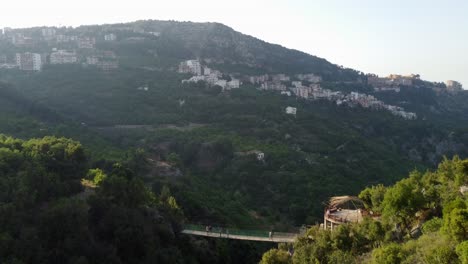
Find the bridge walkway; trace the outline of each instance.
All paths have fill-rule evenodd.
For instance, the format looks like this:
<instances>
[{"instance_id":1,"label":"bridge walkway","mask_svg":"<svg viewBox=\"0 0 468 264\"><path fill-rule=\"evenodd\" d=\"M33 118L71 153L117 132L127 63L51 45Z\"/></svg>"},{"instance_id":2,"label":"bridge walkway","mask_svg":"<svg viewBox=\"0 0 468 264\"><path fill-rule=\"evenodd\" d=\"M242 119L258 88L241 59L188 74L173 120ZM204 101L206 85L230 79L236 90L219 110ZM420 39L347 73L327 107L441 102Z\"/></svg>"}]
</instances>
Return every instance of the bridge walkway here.
<instances>
[{"instance_id":1,"label":"bridge walkway","mask_svg":"<svg viewBox=\"0 0 468 264\"><path fill-rule=\"evenodd\" d=\"M247 230L224 228L212 228L211 231L206 231L206 226L196 225L186 225L182 232L182 233L190 235L208 237L230 239L238 240L255 241L263 242L286 243L293 243L300 233L271 232L272 233L270 238L270 231L251 230Z\"/></svg>"}]
</instances>

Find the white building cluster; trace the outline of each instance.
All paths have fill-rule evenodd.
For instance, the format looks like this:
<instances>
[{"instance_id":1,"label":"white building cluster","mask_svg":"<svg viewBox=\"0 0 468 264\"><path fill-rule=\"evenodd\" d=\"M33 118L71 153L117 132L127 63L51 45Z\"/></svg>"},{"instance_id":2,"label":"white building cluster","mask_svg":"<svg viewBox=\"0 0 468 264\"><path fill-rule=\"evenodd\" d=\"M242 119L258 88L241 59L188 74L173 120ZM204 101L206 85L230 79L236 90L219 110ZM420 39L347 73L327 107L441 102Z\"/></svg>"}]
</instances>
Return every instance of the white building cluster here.
<instances>
[{"instance_id":1,"label":"white building cluster","mask_svg":"<svg viewBox=\"0 0 468 264\"><path fill-rule=\"evenodd\" d=\"M110 51L99 51L95 50L85 57L81 56L75 51L59 50L54 48L50 54L51 55L28 52L22 53L17 53L15 57L15 63L13 64L8 63L5 55L0 62L0 69L9 69L18 68L24 71L41 71L44 65L48 63L52 65L77 64L84 60L83 66L93 66L106 71L117 69L119 66L118 59L114 52Z\"/></svg>"},{"instance_id":2,"label":"white building cluster","mask_svg":"<svg viewBox=\"0 0 468 264\"><path fill-rule=\"evenodd\" d=\"M8 28L4 29L6 39L15 46L34 45L42 41L46 41L50 44L59 43L73 43L79 47L77 48L89 49L93 48L96 43L96 39L94 37L71 35L67 28L45 27L39 29L39 33L41 37L25 32ZM104 35L105 40L115 40L117 37L114 33Z\"/></svg>"},{"instance_id":3,"label":"white building cluster","mask_svg":"<svg viewBox=\"0 0 468 264\"><path fill-rule=\"evenodd\" d=\"M16 68L27 71L40 71L47 64L81 64L84 66L94 66L103 70L111 70L119 68L119 62L117 57L113 52L100 50L96 46L97 42L114 42L119 40L118 35L123 31L130 31L133 33L138 33L145 34L145 36L137 36L143 39L158 37L161 32L145 32L135 27L127 27L108 29L104 29L98 34L89 35L89 30L83 30L64 27L42 27L33 30L29 30L5 28L0 31L0 41L9 43L27 52L15 54L8 54L8 60L0 58L0 69L9 69ZM35 53L38 46L46 45L50 47L51 51L46 53ZM235 82L231 82L231 86L236 86Z\"/></svg>"},{"instance_id":4,"label":"white building cluster","mask_svg":"<svg viewBox=\"0 0 468 264\"><path fill-rule=\"evenodd\" d=\"M72 34L75 32L65 27L60 28L54 27L41 27L35 32L18 29L5 28L0 31L0 41L8 42L24 50L30 50L27 52L18 53L11 55L10 62L5 55L0 61L0 69L7 69L18 68L25 71L40 71L47 64L76 64L81 63L84 65L93 65L104 70L111 70L119 67L118 58L113 52L99 50L95 48L96 40L96 36L87 36L82 32L79 36ZM113 33L105 32L101 32L103 37L100 41L117 41L117 35ZM44 44L52 47L50 53L35 53L35 47ZM63 49L64 46L70 50ZM58 49L54 47L62 47Z\"/></svg>"},{"instance_id":5,"label":"white building cluster","mask_svg":"<svg viewBox=\"0 0 468 264\"><path fill-rule=\"evenodd\" d=\"M383 109L389 111L393 114L410 120L418 118L416 114L411 112L407 112L401 107L388 105L371 95L356 92L352 92L349 94L345 94L339 91L334 91L327 89L320 88L321 77L313 74L299 74L294 76L296 80L290 82L292 87L287 87L286 84L291 79L283 74L279 74L277 75L272 75L250 76L248 79L251 83L260 85L259 90L268 90L281 91L281 94L290 96L291 93L300 98L311 100L327 100L335 102L338 105L356 106L358 105L365 108L376 109ZM287 107L285 111L289 114L295 115L297 109L292 107Z\"/></svg>"},{"instance_id":6,"label":"white building cluster","mask_svg":"<svg viewBox=\"0 0 468 264\"><path fill-rule=\"evenodd\" d=\"M291 82L291 77L281 73L281 74L268 75L268 74L256 76L250 76L247 78L249 82L255 85L260 85L260 90L268 90L285 91L289 89L285 83ZM295 95L300 97L307 98L312 89L319 87L319 82L321 81L321 77L310 73L308 74L298 74L293 77L297 80L290 83L294 86L289 88ZM304 86L302 81L310 83L310 85Z\"/></svg>"},{"instance_id":7,"label":"white building cluster","mask_svg":"<svg viewBox=\"0 0 468 264\"><path fill-rule=\"evenodd\" d=\"M401 107L390 105L388 105L374 97L374 96L356 92L352 92L348 95L344 95L338 91L338 99L334 98L330 100L335 100L337 105L341 105L345 104L351 106L360 105L361 107L373 109L384 109L390 112L394 115L399 116L405 119L412 120L417 118L416 114L411 112L407 112Z\"/></svg>"},{"instance_id":8,"label":"white building cluster","mask_svg":"<svg viewBox=\"0 0 468 264\"><path fill-rule=\"evenodd\" d=\"M180 73L191 73L196 75L186 80L183 80L182 83L196 83L200 81L203 81L212 86L218 86L222 87L223 91L228 90L239 88L242 82L238 79L231 77L229 81L222 78L223 74L220 71L212 69L208 67L203 67L199 60L189 60L180 63L178 71Z\"/></svg>"},{"instance_id":9,"label":"white building cluster","mask_svg":"<svg viewBox=\"0 0 468 264\"><path fill-rule=\"evenodd\" d=\"M420 75L416 74L404 75L392 74L386 77L380 77L376 75L372 74L367 74L367 83L373 87L375 92L385 92L387 91L400 92L400 86L412 86L415 82L415 81L420 79Z\"/></svg>"}]
</instances>

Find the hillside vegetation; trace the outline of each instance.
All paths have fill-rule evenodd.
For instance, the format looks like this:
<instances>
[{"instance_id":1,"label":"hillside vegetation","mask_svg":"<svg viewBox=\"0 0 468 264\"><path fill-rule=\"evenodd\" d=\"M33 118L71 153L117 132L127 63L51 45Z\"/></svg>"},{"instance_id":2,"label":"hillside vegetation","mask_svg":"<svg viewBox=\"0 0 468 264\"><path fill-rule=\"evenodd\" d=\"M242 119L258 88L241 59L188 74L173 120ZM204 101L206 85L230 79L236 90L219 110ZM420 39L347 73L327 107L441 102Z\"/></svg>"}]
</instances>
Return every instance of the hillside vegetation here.
<instances>
[{"instance_id":1,"label":"hillside vegetation","mask_svg":"<svg viewBox=\"0 0 468 264\"><path fill-rule=\"evenodd\" d=\"M231 243L202 240L194 240L181 234L181 227L185 220L183 212L167 186L159 193L154 193L145 185L140 176L129 169L127 162L113 164L108 172L97 169L90 169L88 159L82 147L78 142L63 138L47 137L25 141L0 135L0 257L2 263L190 263L253 262L259 258L258 253L266 248L247 244ZM244 251L244 255L236 257L235 251Z\"/></svg>"},{"instance_id":2,"label":"hillside vegetation","mask_svg":"<svg viewBox=\"0 0 468 264\"><path fill-rule=\"evenodd\" d=\"M468 183L468 160L461 160L456 156L453 160L445 160L439 165L437 170L424 172L414 171L408 177L390 186L377 185L364 189L359 196L363 199L368 210L381 215L381 219L377 221L369 218L358 224L349 224L341 225L333 231L322 229L318 227L311 228L307 233L294 244L294 257L289 257L287 245L282 245L277 249L272 249L263 255L261 263L373 263L377 264L420 263L449 264L462 263L468 263L468 200L465 189L463 195L460 188Z\"/></svg>"}]
</instances>

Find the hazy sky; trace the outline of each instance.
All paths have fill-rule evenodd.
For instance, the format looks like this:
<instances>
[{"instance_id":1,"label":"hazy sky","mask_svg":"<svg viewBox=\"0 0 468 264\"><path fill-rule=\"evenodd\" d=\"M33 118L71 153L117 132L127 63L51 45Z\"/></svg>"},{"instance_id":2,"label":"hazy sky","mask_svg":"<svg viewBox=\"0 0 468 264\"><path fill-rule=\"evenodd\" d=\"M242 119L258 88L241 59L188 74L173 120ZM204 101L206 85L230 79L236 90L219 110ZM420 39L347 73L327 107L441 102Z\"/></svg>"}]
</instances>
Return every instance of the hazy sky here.
<instances>
[{"instance_id":1,"label":"hazy sky","mask_svg":"<svg viewBox=\"0 0 468 264\"><path fill-rule=\"evenodd\" d=\"M152 19L223 23L243 33L257 37L266 41L279 44L325 58L334 63L359 70L384 75L395 73L405 74L418 73L425 79L433 81L459 80L468 87L468 0L447 0L443 1L427 0L339 0L267 0L237 0L233 1L205 0L180 1L136 0L129 1L121 0L82 0L78 1L54 0L0 0L0 27L26 27L44 25L56 25L77 26L83 24L96 24L133 21L143 19Z\"/></svg>"}]
</instances>

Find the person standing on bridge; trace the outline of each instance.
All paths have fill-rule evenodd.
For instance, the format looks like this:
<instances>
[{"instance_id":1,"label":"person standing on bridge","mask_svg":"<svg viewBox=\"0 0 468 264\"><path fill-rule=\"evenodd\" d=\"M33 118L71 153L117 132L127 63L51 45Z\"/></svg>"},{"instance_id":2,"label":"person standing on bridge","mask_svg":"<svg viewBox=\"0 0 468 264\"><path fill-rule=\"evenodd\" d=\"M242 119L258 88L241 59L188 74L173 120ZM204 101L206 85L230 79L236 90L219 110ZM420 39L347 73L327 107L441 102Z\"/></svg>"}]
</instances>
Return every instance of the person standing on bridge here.
<instances>
[{"instance_id":1,"label":"person standing on bridge","mask_svg":"<svg viewBox=\"0 0 468 264\"><path fill-rule=\"evenodd\" d=\"M270 231L269 234L269 239L272 239L273 235L273 231Z\"/></svg>"}]
</instances>

